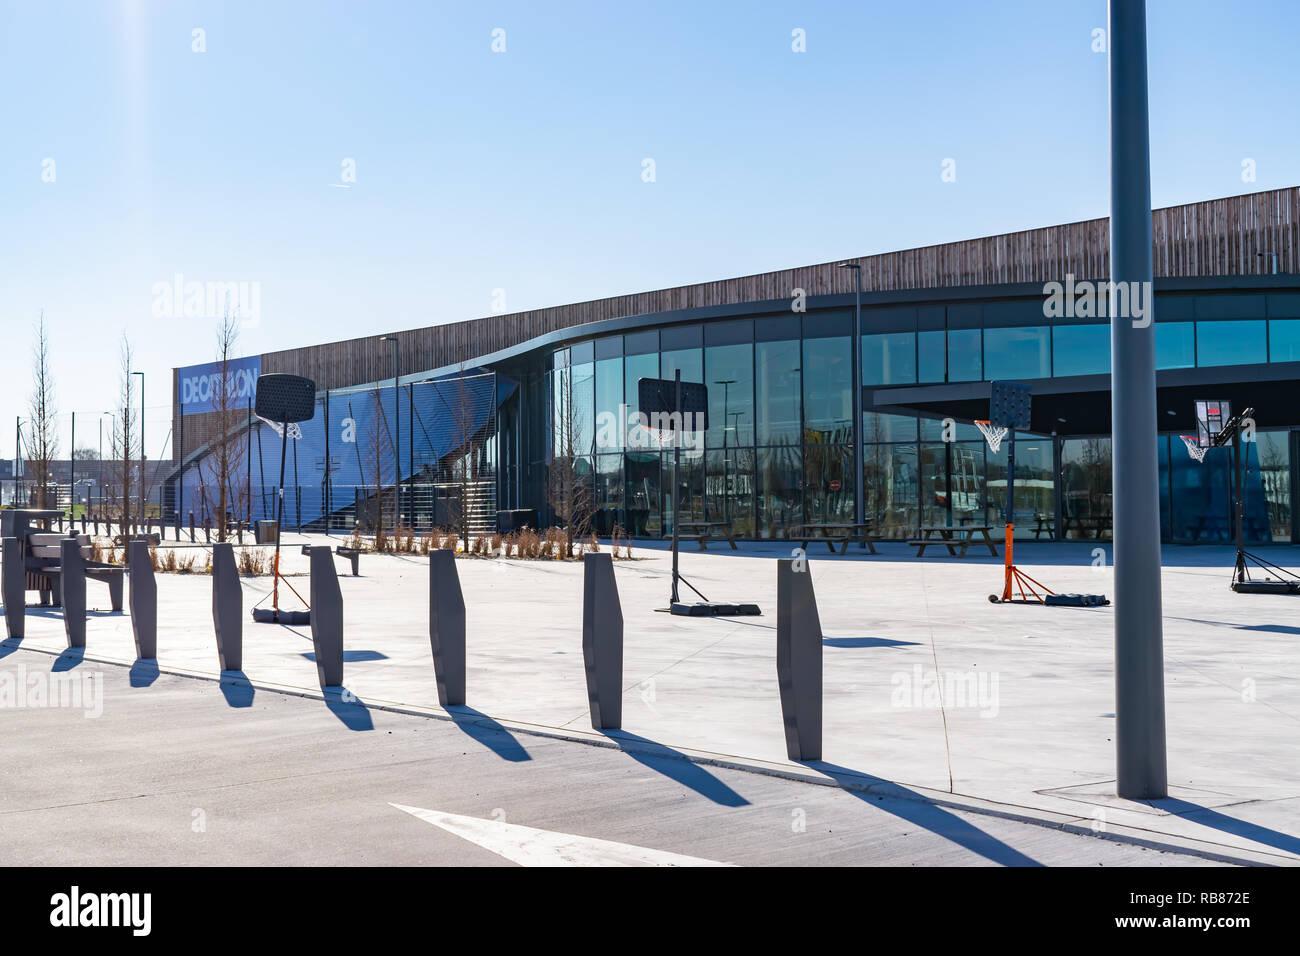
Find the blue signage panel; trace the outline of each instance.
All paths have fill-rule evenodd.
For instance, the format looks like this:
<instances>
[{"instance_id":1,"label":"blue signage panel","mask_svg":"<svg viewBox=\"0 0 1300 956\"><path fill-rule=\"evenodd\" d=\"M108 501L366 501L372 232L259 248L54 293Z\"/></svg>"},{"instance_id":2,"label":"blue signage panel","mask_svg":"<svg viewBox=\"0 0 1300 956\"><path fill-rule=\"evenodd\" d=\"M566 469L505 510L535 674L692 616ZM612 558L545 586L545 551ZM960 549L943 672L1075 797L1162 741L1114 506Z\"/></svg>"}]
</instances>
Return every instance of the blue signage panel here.
<instances>
[{"instance_id":1,"label":"blue signage panel","mask_svg":"<svg viewBox=\"0 0 1300 956\"><path fill-rule=\"evenodd\" d=\"M214 388L220 396L221 363L214 362L179 369L179 398L183 414L189 414L216 411L213 401ZM246 358L233 359L226 363L228 379L227 392L236 406L245 406L256 398L256 383L260 373L260 355Z\"/></svg>"}]
</instances>

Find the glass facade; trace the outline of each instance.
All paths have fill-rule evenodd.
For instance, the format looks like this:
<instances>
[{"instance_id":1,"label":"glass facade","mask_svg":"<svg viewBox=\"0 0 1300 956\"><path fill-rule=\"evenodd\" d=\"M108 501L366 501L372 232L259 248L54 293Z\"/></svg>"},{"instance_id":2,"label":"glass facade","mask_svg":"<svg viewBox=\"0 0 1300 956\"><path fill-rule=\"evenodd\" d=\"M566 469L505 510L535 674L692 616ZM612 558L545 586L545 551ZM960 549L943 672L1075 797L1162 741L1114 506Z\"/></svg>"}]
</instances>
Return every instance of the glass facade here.
<instances>
[{"instance_id":1,"label":"glass facade","mask_svg":"<svg viewBox=\"0 0 1300 956\"><path fill-rule=\"evenodd\" d=\"M853 360L858 357L868 400L873 390L933 384L1107 374L1110 366L1110 327L1102 320L1025 323L1024 311L987 310L981 323L965 306L957 321L909 329L894 308L883 331L864 307L862 337L854 347L851 312L761 315L607 336L555 352L546 389L553 409L575 420L551 423L550 441L586 456L593 486L594 530L657 537L671 532L672 456L638 420L637 382L643 377L682 378L708 387L708 423L682 453L678 481L682 520L726 522L737 537L794 538L804 523L853 521L856 489L852 394ZM866 408L861 422L863 511L882 539L909 539L920 525L1003 524L1006 501L1007 443L995 454L972 425ZM1112 530L1110 437L1025 434L1016 436L1016 536L1028 540L1107 540ZM1155 325L1157 368L1174 369L1300 360L1300 317L1225 317L1224 310L1182 304ZM1190 460L1176 435L1160 439L1161 522L1164 540L1178 542L1227 541L1230 535L1228 452L1213 451L1202 466ZM1248 446L1247 538L1254 541L1291 541L1292 442L1287 431L1268 431ZM996 325L1003 316L1021 324Z\"/></svg>"}]
</instances>

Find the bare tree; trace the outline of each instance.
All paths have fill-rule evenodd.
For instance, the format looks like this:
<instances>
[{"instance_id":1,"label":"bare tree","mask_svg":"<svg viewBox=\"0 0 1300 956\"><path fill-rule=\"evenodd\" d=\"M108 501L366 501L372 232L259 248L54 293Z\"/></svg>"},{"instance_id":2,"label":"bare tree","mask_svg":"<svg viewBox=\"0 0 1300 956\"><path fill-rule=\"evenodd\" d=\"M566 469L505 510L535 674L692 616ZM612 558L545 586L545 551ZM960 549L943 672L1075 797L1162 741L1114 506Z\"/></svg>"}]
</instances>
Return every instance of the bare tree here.
<instances>
[{"instance_id":1,"label":"bare tree","mask_svg":"<svg viewBox=\"0 0 1300 956\"><path fill-rule=\"evenodd\" d=\"M216 376L212 389L212 403L215 434L208 453L199 462L199 476L205 495L210 494L215 500L217 541L224 542L230 536L229 520L232 514L247 514L248 506L244 486L239 481L240 472L245 466L246 443L240 438L240 432L249 425L247 409L240 405L232 364L238 338L239 322L227 311L217 330L216 353Z\"/></svg>"},{"instance_id":2,"label":"bare tree","mask_svg":"<svg viewBox=\"0 0 1300 956\"><path fill-rule=\"evenodd\" d=\"M29 402L29 417L27 439L27 463L35 484L36 508L54 507L57 502L57 490L52 481L52 469L58 453L59 441L54 391L54 381L50 364L50 346L48 332L42 310L36 329L36 339L32 350L33 372L33 388Z\"/></svg>"},{"instance_id":3,"label":"bare tree","mask_svg":"<svg viewBox=\"0 0 1300 956\"><path fill-rule=\"evenodd\" d=\"M367 456L370 460L375 488L375 495L373 499L373 527L377 547L381 541L384 531L385 509L385 465L387 460L394 460L394 443L383 402L383 393L378 387L371 391L373 425L371 431L367 449ZM362 478L364 484L366 479L363 473Z\"/></svg>"},{"instance_id":4,"label":"bare tree","mask_svg":"<svg viewBox=\"0 0 1300 956\"><path fill-rule=\"evenodd\" d=\"M127 336L123 332L119 356L119 399L111 445L111 456L116 467L114 495L121 504L116 508L120 521L123 536L130 534L132 490L135 482L134 471L138 466L138 438L135 427L136 401L133 386L132 366L133 362L133 349ZM139 475L140 482L144 480L145 475Z\"/></svg>"},{"instance_id":5,"label":"bare tree","mask_svg":"<svg viewBox=\"0 0 1300 956\"><path fill-rule=\"evenodd\" d=\"M594 499L589 459L585 456L591 446L585 406L575 401L571 368L562 368L555 371L552 401L552 451L546 472L546 490L547 500L556 517L564 524L566 555L573 556L574 540L590 533Z\"/></svg>"}]
</instances>

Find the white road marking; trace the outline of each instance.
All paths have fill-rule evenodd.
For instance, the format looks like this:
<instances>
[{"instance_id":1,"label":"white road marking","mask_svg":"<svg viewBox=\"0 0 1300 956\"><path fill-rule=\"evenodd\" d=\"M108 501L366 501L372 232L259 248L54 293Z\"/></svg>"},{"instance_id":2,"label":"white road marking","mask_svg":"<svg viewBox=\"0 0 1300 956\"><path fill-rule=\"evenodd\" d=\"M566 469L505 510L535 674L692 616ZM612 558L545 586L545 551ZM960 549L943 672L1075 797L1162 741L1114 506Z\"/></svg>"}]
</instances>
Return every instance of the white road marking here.
<instances>
[{"instance_id":1,"label":"white road marking","mask_svg":"<svg viewBox=\"0 0 1300 956\"><path fill-rule=\"evenodd\" d=\"M394 807L501 856L521 866L671 866L712 867L733 865L704 859L621 843L545 830L493 820L453 814L390 803Z\"/></svg>"}]
</instances>

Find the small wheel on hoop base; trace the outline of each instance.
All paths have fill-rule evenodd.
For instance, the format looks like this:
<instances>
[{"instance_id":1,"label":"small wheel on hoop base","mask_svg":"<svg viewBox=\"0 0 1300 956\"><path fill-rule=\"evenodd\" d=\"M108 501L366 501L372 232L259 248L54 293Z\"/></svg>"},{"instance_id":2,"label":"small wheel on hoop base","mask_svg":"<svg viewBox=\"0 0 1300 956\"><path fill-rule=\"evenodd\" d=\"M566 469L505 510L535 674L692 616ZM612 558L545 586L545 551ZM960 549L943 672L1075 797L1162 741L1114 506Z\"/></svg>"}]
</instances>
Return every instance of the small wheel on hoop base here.
<instances>
[{"instance_id":1,"label":"small wheel on hoop base","mask_svg":"<svg viewBox=\"0 0 1300 956\"><path fill-rule=\"evenodd\" d=\"M1000 603L1000 599L998 595L994 594L989 594L988 599L990 603L996 604Z\"/></svg>"}]
</instances>

